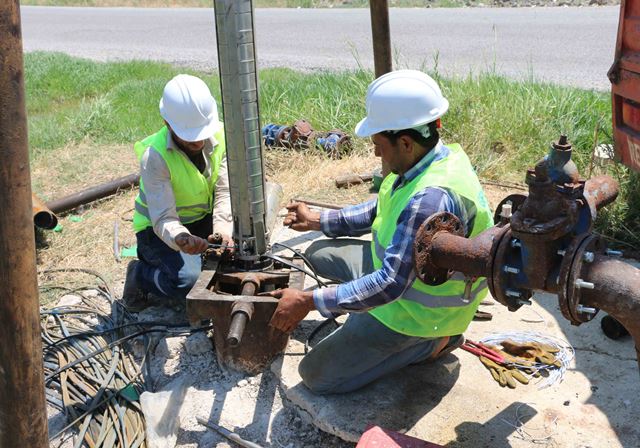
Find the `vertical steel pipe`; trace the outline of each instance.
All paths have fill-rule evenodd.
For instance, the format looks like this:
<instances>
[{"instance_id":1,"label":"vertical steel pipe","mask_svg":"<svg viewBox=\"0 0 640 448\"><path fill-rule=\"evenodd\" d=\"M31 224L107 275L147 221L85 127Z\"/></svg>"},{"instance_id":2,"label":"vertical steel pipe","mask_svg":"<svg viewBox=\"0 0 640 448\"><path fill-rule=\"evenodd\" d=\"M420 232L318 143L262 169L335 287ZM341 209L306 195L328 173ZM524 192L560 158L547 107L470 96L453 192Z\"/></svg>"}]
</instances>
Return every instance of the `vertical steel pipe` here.
<instances>
[{"instance_id":1,"label":"vertical steel pipe","mask_svg":"<svg viewBox=\"0 0 640 448\"><path fill-rule=\"evenodd\" d=\"M32 199L28 148L20 12L18 0L8 0L0 3L0 159L0 247L0 447L48 447L47 425L43 376L42 349L40 334L39 307L36 271L35 241L32 212Z\"/></svg>"},{"instance_id":2,"label":"vertical steel pipe","mask_svg":"<svg viewBox=\"0 0 640 448\"><path fill-rule=\"evenodd\" d=\"M237 257L241 260L251 261L266 252L265 184L261 144L262 140L259 118L259 104L256 53L254 38L254 18L252 0L214 0L219 69L225 126L228 168L234 175L229 178L230 184L231 202L234 220L234 238L239 246Z\"/></svg>"},{"instance_id":3,"label":"vertical steel pipe","mask_svg":"<svg viewBox=\"0 0 640 448\"><path fill-rule=\"evenodd\" d=\"M376 78L384 74L392 71L392 65L390 35L388 0L370 0L370 9L373 45L375 74Z\"/></svg>"}]
</instances>

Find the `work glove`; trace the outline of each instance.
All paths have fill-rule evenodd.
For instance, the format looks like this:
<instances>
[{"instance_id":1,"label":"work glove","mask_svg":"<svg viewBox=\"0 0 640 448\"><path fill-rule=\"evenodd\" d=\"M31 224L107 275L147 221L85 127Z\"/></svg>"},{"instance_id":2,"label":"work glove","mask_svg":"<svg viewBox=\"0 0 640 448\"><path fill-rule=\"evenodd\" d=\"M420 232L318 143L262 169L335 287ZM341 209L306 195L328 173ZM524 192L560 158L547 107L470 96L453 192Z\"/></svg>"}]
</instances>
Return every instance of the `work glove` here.
<instances>
[{"instance_id":1,"label":"work glove","mask_svg":"<svg viewBox=\"0 0 640 448\"><path fill-rule=\"evenodd\" d=\"M518 357L530 360L535 360L536 362L560 368L562 366L561 362L557 358L555 354L559 352L558 348L544 344L535 342L518 343L511 340L504 340L501 344L505 352Z\"/></svg>"},{"instance_id":2,"label":"work glove","mask_svg":"<svg viewBox=\"0 0 640 448\"><path fill-rule=\"evenodd\" d=\"M480 356L480 360L490 372L495 381L499 383L501 387L507 386L513 390L516 386L516 380L525 385L529 383L529 379L521 372L516 368L518 367L501 365L483 356Z\"/></svg>"}]
</instances>

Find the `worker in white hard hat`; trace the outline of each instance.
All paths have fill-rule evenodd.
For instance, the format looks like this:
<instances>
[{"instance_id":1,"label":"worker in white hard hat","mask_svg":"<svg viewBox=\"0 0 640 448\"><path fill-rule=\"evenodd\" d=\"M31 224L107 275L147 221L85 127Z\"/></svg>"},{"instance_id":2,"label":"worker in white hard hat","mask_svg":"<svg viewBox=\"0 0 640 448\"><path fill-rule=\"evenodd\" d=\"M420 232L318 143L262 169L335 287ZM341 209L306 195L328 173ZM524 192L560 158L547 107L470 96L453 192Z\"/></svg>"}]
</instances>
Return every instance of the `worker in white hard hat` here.
<instances>
[{"instance_id":1,"label":"worker in white hard hat","mask_svg":"<svg viewBox=\"0 0 640 448\"><path fill-rule=\"evenodd\" d=\"M133 147L140 162L140 191L135 201L133 227L136 232L138 259L128 265L123 298L130 311L138 311L150 304L149 292L155 296L183 300L199 276L201 269L201 255L208 247L208 238L216 231L222 238L218 242L224 245L230 244L233 230L223 127L218 118L217 105L204 81L194 76L179 74L166 84L158 107L165 124L159 131L136 143Z\"/></svg>"},{"instance_id":2,"label":"worker in white hard hat","mask_svg":"<svg viewBox=\"0 0 640 448\"><path fill-rule=\"evenodd\" d=\"M382 182L377 199L339 210L313 212L303 203L291 204L283 223L298 231L319 230L330 238L359 236L371 231L372 241L350 238L318 240L305 253L318 275L340 282L339 286L309 291L285 289L272 292L280 301L271 321L271 326L289 333L314 308L327 318L350 313L345 323L315 346L301 361L299 371L305 385L318 394L349 392L359 388L386 374L412 364L434 360L460 346L464 340L462 336L487 291L485 279L452 278L439 286L429 286L417 278L413 266L413 244L419 227L432 215L439 212L454 213L463 225L466 237L475 236L492 225L492 216L478 179L467 156L458 144L444 144L439 137L440 120L450 105L435 81L424 73L412 70L399 70L381 76L369 86L366 97L366 117L356 125L355 133L360 137L371 137L375 152L390 168L391 172Z\"/></svg>"}]
</instances>

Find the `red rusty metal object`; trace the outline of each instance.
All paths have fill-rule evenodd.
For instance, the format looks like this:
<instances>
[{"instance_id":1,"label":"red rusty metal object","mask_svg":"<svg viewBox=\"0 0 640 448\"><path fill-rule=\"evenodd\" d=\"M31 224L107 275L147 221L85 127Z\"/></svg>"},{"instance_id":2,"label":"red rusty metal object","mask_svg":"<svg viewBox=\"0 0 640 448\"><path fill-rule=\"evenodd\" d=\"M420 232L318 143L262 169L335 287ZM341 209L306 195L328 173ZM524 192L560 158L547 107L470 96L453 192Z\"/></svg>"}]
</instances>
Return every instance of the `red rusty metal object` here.
<instances>
[{"instance_id":1,"label":"red rusty metal object","mask_svg":"<svg viewBox=\"0 0 640 448\"><path fill-rule=\"evenodd\" d=\"M413 249L414 268L417 276L420 280L429 285L438 285L447 281L453 273L452 266L441 268L434 263L432 259L432 241L435 235L440 232L453 234L462 237L464 234L464 228L459 219L453 214L446 212L440 212L431 216L422 224L417 233Z\"/></svg>"},{"instance_id":2,"label":"red rusty metal object","mask_svg":"<svg viewBox=\"0 0 640 448\"><path fill-rule=\"evenodd\" d=\"M451 269L455 271L464 272L467 276L474 277L485 277L490 274L491 270L490 260L491 250L497 235L504 231L499 227L493 227L471 239L444 231L434 235L431 241L430 260L436 266L442 269Z\"/></svg>"},{"instance_id":3,"label":"red rusty metal object","mask_svg":"<svg viewBox=\"0 0 640 448\"><path fill-rule=\"evenodd\" d=\"M612 112L616 158L624 164L635 170L640 170L640 2L632 0L622 0L620 8L620 14L614 63L610 69L608 75L612 85Z\"/></svg>"},{"instance_id":4,"label":"red rusty metal object","mask_svg":"<svg viewBox=\"0 0 640 448\"><path fill-rule=\"evenodd\" d=\"M589 203L592 209L599 210L603 207L615 201L619 193L619 185L617 181L611 177L606 175L602 175L591 178L585 182L584 191L584 197Z\"/></svg>"},{"instance_id":5,"label":"red rusty metal object","mask_svg":"<svg viewBox=\"0 0 640 448\"><path fill-rule=\"evenodd\" d=\"M594 285L592 289L581 289L581 301L585 306L598 308L607 312L622 324L634 339L639 362L640 362L640 352L638 348L640 341L640 270L623 261L602 255L597 255L594 260L584 272L584 280Z\"/></svg>"},{"instance_id":6,"label":"red rusty metal object","mask_svg":"<svg viewBox=\"0 0 640 448\"><path fill-rule=\"evenodd\" d=\"M139 174L135 173L101 184L53 201L47 202L46 206L55 213L62 213L77 208L77 207L115 194L120 190L133 188L139 184Z\"/></svg>"},{"instance_id":7,"label":"red rusty metal object","mask_svg":"<svg viewBox=\"0 0 640 448\"><path fill-rule=\"evenodd\" d=\"M32 192L32 201L33 221L35 226L41 228L48 229L52 229L56 227L58 222L57 216Z\"/></svg>"},{"instance_id":8,"label":"red rusty metal object","mask_svg":"<svg viewBox=\"0 0 640 448\"><path fill-rule=\"evenodd\" d=\"M263 371L277 355L283 352L287 344L289 335L273 328L268 325L278 303L278 299L265 295L255 295L279 288L290 287L300 289L304 289L304 273L282 267L276 260L267 271L241 271L224 259L218 260L208 260L198 280L187 296L187 315L192 325L198 326L203 320L212 320L214 327L214 338L217 357L221 365L252 374L256 374ZM288 260L302 267L302 260L294 258Z\"/></svg>"}]
</instances>

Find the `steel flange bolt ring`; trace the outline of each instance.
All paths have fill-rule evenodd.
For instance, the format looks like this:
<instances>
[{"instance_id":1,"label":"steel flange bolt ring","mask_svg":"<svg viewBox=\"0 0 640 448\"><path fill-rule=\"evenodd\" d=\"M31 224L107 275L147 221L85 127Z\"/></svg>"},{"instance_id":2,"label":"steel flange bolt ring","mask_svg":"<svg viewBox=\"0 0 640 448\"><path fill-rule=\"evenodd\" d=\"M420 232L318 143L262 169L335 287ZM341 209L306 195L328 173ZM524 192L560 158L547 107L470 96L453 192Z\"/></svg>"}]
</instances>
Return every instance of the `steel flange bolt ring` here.
<instances>
[{"instance_id":1,"label":"steel flange bolt ring","mask_svg":"<svg viewBox=\"0 0 640 448\"><path fill-rule=\"evenodd\" d=\"M423 282L429 285L439 285L445 282L449 279L453 272L447 269L439 268L432 263L430 251L433 238L437 233L443 231L459 236L464 236L463 230L463 226L458 218L454 215L448 212L441 212L431 216L422 224L417 233L413 248L413 253L414 267L417 277Z\"/></svg>"},{"instance_id":2,"label":"steel flange bolt ring","mask_svg":"<svg viewBox=\"0 0 640 448\"><path fill-rule=\"evenodd\" d=\"M588 254L604 253L606 249L604 240L598 236L594 235L590 235L579 245L575 251L566 284L566 296L559 295L560 300L564 299L565 303L560 305L562 310L563 306L568 312L570 321L576 326L591 320L596 316L598 309L595 308L585 307L580 304L583 289L592 289L596 286L589 282L583 280L590 266L588 261L591 257Z\"/></svg>"}]
</instances>

